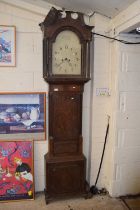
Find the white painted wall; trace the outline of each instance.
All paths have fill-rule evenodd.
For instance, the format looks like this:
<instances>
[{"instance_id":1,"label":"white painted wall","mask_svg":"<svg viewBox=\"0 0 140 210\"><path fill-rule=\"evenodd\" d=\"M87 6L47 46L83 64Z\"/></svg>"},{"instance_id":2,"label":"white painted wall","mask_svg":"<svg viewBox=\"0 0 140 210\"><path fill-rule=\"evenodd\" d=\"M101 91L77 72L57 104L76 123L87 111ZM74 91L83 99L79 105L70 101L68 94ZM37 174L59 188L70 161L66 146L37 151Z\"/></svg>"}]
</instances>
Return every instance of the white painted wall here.
<instances>
[{"instance_id":1,"label":"white painted wall","mask_svg":"<svg viewBox=\"0 0 140 210\"><path fill-rule=\"evenodd\" d=\"M45 16L41 15L14 7L4 3L0 2L0 25L16 25L16 67L0 67L0 92L14 92L22 91L20 92L37 91L41 91L48 92L48 85L44 81L42 77L42 33L38 25L43 20ZM36 191L42 191L44 188L44 155L47 151L47 141L36 141L35 144L34 167L35 165L35 187ZM48 12L46 9L46 14ZM41 13L41 8L40 11Z\"/></svg>"},{"instance_id":2,"label":"white painted wall","mask_svg":"<svg viewBox=\"0 0 140 210\"><path fill-rule=\"evenodd\" d=\"M106 116L110 114L110 125L109 134L102 168L98 185L98 187L106 187L111 196L117 196L129 194L135 194L140 193L140 186L139 182L140 174L140 167L139 124L139 75L139 56L140 48L139 46L131 45L126 46L115 41L108 41L103 38L95 36L94 57L94 68L93 91L92 116L92 135L91 165L91 173L90 175L91 185L94 185L98 169L104 141L106 122ZM140 10L140 1L136 1L136 3L132 5L112 20L110 21L99 15L95 15L91 20L95 26L95 31L102 34L116 36L123 31L128 31L139 24ZM106 98L104 97L97 97L95 93L97 87L109 87L112 96ZM116 37L119 38L126 39L129 41L140 41L137 39L132 39L132 37Z\"/></svg>"},{"instance_id":3,"label":"white painted wall","mask_svg":"<svg viewBox=\"0 0 140 210\"><path fill-rule=\"evenodd\" d=\"M140 136L139 129L139 119L140 121L139 112L139 79L140 75L139 72L139 68L140 60L139 62L140 52L140 45L128 45L120 44L117 42L113 42L112 46L111 61L112 74L111 78L112 82L112 115L111 136L110 134L112 145L112 170L111 174L109 191L112 196L117 196L129 194L136 194L140 193L140 184L139 180L140 176L140 149L139 140ZM116 36L121 32L126 32L133 29L139 25L140 15L140 1L138 0L124 11L122 12L112 20L111 19L112 34ZM130 35L128 36L120 36L116 38L124 39L130 41L136 42L140 41L140 37L139 39Z\"/></svg>"},{"instance_id":4,"label":"white painted wall","mask_svg":"<svg viewBox=\"0 0 140 210\"><path fill-rule=\"evenodd\" d=\"M28 5L26 4L23 5L24 9L18 8L22 5L18 5L16 0L12 1L19 7L14 7L8 4L0 3L0 24L11 25L16 25L17 45L17 56L16 58L17 62L16 67L0 67L0 90L4 92L11 91L48 91L48 85L44 81L42 77L42 33L38 25L44 18L48 11L44 12L45 11L33 6L29 9L35 12L27 11ZM92 70L92 80L85 85L85 88L83 100L83 143L84 153L87 158L87 176L88 182L91 178L91 185L94 184L95 178L96 176L103 145L107 123L107 116L110 112L109 106L110 97L96 97L96 88L105 87L110 87L110 76L109 59L110 51L109 46L110 42L104 38L100 38L96 36L94 42L94 55L91 56L91 66L94 72ZM34 158L35 174L35 187L36 191L42 191L44 188L44 155L47 151L48 148L47 141L36 142L35 143L35 154ZM110 20L99 15L96 15L92 24L96 23L95 30L97 32L104 33L108 31L108 25ZM107 161L104 162L101 178L99 181L100 186L109 186L108 171L110 169L109 160L106 156ZM88 17L86 22L88 25ZM42 12L43 16L38 11Z\"/></svg>"},{"instance_id":5,"label":"white painted wall","mask_svg":"<svg viewBox=\"0 0 140 210\"><path fill-rule=\"evenodd\" d=\"M111 108L110 100L111 102L111 96L97 96L96 93L96 89L99 88L111 88L110 83L111 74L110 63L110 46L111 42L107 39L96 35L94 37L94 56L90 59L95 61L94 62L92 72L92 92L91 117L92 117L91 121L92 125L91 132L91 166L90 181L90 185L94 185L98 171L101 158L106 131L108 120L108 115L110 116L111 115L110 110L111 112L110 106ZM110 154L109 150L110 148L109 143L110 141L108 137L105 155L100 176L97 186L100 188L101 187L106 187L108 190L109 182L109 176L111 167L110 166L110 157L109 159ZM106 35L109 35L109 27L110 19L102 16L98 14L95 14L93 18L91 20L90 24L93 24L95 27L94 32L99 33Z\"/></svg>"},{"instance_id":6,"label":"white painted wall","mask_svg":"<svg viewBox=\"0 0 140 210\"><path fill-rule=\"evenodd\" d=\"M38 91L42 91L47 93L48 89L48 85L43 79L42 73L43 69L42 62L42 37L43 39L42 33L38 24L43 21L47 14L50 9L50 4L48 4L48 9L46 9L29 4L25 2L21 5L18 0L13 0L12 2L9 0L4 0L0 2L0 25L16 25L16 67L0 67L0 92L14 92L22 91L20 92ZM34 167L35 169L35 191L44 191L44 155L48 150L48 141L35 141ZM87 158L87 177L89 180L89 139L90 111L90 82L86 84L85 88L83 104L83 125L84 153ZM47 122L48 120L48 113L47 115ZM85 21L88 22L89 18ZM48 94L47 99L48 101Z\"/></svg>"},{"instance_id":7,"label":"white painted wall","mask_svg":"<svg viewBox=\"0 0 140 210\"><path fill-rule=\"evenodd\" d=\"M139 69L136 68L139 64L139 51L134 48L120 46L117 42L113 42L102 37L94 36L94 55L91 56L92 80L85 85L83 105L83 125L84 153L87 158L87 177L90 181L90 185L94 185L97 173L102 152L107 124L107 115L110 115L110 125L109 134L106 147L105 156L98 184L99 187L106 187L109 192L112 196L117 196L121 194L132 193L136 193L140 190L138 182L139 176L139 147L139 131L138 127L139 119L139 102L140 100L138 95L140 90L139 85ZM50 7L46 10L37 6L28 7L25 2L22 10L18 0L11 1L19 6L17 7L4 3L0 2L0 24L4 25L16 25L17 44L17 62L16 67L0 67L0 92L17 91L48 91L48 86L42 77L42 33L38 25L45 17ZM95 25L95 32L107 35L111 32L117 35L120 31L125 30L138 23L139 12L140 4L138 0L135 5L133 5L116 17L115 19L111 20L98 14L91 18L90 25ZM44 155L47 151L48 145L48 141L35 141L35 179L36 191L42 191L44 188ZM109 88L111 92L111 96L96 96L96 88ZM129 179L127 179L128 176L126 172L130 174ZM9 3L9 0L4 1ZM131 14L131 20L129 20ZM123 106L125 103L125 109Z\"/></svg>"},{"instance_id":8,"label":"white painted wall","mask_svg":"<svg viewBox=\"0 0 140 210\"><path fill-rule=\"evenodd\" d=\"M130 45L120 44L116 43L117 53L117 73L118 75L116 79L116 96L115 100L116 104L114 121L116 121L116 126L114 130L114 141L115 139L114 146L114 172L112 175L112 188L111 193L113 196L117 196L129 194L138 194L140 191L140 181L139 183L140 175L140 140L139 142L140 134L139 126L140 122L140 111L139 107L140 99L140 73L139 69L140 63L140 45ZM120 39L126 39L130 41L136 42L140 41L140 39L132 38L132 36L127 37L121 36Z\"/></svg>"},{"instance_id":9,"label":"white painted wall","mask_svg":"<svg viewBox=\"0 0 140 210\"><path fill-rule=\"evenodd\" d=\"M139 26L140 18L140 0L135 1L133 4L132 4L125 10L121 12L121 13L111 20L110 25L112 30L112 34L116 36L121 32L124 31L129 31L133 28L135 28L138 24Z\"/></svg>"}]
</instances>

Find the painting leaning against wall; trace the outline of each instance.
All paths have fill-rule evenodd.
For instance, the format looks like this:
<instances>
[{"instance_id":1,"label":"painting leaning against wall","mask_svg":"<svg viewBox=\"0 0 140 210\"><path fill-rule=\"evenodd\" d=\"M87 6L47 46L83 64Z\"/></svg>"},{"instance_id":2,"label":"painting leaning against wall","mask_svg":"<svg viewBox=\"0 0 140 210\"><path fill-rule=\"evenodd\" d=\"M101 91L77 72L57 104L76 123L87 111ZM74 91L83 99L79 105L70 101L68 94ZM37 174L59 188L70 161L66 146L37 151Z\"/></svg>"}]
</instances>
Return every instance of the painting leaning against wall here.
<instances>
[{"instance_id":1,"label":"painting leaning against wall","mask_svg":"<svg viewBox=\"0 0 140 210\"><path fill-rule=\"evenodd\" d=\"M15 66L16 64L16 30L15 26L4 26L0 25L0 66L8 67L9 66Z\"/></svg>"},{"instance_id":2,"label":"painting leaning against wall","mask_svg":"<svg viewBox=\"0 0 140 210\"><path fill-rule=\"evenodd\" d=\"M31 140L27 140L25 141L21 140L17 140L9 141L1 140L0 143L0 201L9 201L25 199L30 199L30 200L34 199L34 182L33 155L33 141Z\"/></svg>"},{"instance_id":3,"label":"painting leaning against wall","mask_svg":"<svg viewBox=\"0 0 140 210\"><path fill-rule=\"evenodd\" d=\"M46 138L46 93L44 92L29 92L25 93L20 92L16 93L0 93L0 140L7 139L7 140L18 139L28 139L41 140L45 140Z\"/></svg>"}]
</instances>

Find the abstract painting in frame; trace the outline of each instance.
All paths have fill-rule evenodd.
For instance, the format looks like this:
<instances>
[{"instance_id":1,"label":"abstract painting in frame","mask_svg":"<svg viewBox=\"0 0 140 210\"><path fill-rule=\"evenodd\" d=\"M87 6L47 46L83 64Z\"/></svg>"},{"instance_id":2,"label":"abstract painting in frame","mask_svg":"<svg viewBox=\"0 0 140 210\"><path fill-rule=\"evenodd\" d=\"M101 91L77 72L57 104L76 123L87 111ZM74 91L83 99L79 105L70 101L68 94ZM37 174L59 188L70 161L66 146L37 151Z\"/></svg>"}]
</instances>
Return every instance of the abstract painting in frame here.
<instances>
[{"instance_id":1,"label":"abstract painting in frame","mask_svg":"<svg viewBox=\"0 0 140 210\"><path fill-rule=\"evenodd\" d=\"M8 26L0 25L0 66L4 66L6 67L11 66L15 66L16 64L16 30L15 26Z\"/></svg>"},{"instance_id":2,"label":"abstract painting in frame","mask_svg":"<svg viewBox=\"0 0 140 210\"><path fill-rule=\"evenodd\" d=\"M45 140L46 138L46 93L44 92L29 92L25 93L20 92L16 93L0 93L0 140L3 139L7 140L11 139L28 139L41 140Z\"/></svg>"},{"instance_id":3,"label":"abstract painting in frame","mask_svg":"<svg viewBox=\"0 0 140 210\"><path fill-rule=\"evenodd\" d=\"M33 200L34 198L34 176L33 159L34 155L33 142L32 140L25 140L27 141L19 140L15 140L9 141L1 140L0 143L0 201L15 201L24 199Z\"/></svg>"}]
</instances>

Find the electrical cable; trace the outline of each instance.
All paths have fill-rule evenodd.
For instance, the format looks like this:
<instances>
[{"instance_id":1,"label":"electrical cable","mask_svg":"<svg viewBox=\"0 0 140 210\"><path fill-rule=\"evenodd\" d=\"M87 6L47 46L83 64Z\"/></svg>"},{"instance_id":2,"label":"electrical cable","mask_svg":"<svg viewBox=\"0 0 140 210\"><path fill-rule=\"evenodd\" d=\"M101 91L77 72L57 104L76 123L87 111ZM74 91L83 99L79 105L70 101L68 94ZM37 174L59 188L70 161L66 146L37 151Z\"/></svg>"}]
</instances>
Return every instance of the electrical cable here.
<instances>
[{"instance_id":1,"label":"electrical cable","mask_svg":"<svg viewBox=\"0 0 140 210\"><path fill-rule=\"evenodd\" d=\"M136 44L134 45L140 44L140 42L130 42L123 40L115 38L101 34L93 32L92 34L100 36L106 38L116 41L120 42L124 44Z\"/></svg>"},{"instance_id":2,"label":"electrical cable","mask_svg":"<svg viewBox=\"0 0 140 210\"><path fill-rule=\"evenodd\" d=\"M98 194L100 192L105 192L105 189L103 189L99 191L96 186L98 181L101 169L103 161L104 154L107 140L107 138L109 130L109 122L110 116L108 116L108 122L106 132L105 139L104 143L103 150L100 163L98 173L96 178L95 185L90 188L90 192L93 194Z\"/></svg>"}]
</instances>

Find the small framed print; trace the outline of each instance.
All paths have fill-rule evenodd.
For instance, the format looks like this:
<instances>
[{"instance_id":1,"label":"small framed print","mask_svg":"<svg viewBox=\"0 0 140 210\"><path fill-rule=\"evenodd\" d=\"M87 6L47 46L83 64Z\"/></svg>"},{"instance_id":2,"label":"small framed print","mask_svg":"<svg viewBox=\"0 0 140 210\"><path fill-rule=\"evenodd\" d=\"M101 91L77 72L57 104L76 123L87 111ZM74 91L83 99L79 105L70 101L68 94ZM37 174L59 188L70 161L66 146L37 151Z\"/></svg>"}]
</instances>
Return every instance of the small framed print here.
<instances>
[{"instance_id":1,"label":"small framed print","mask_svg":"<svg viewBox=\"0 0 140 210\"><path fill-rule=\"evenodd\" d=\"M41 140L45 140L46 138L46 93L44 92L20 92L16 93L12 92L14 93L0 93L0 140L3 139L7 140L18 139L28 139Z\"/></svg>"},{"instance_id":2,"label":"small framed print","mask_svg":"<svg viewBox=\"0 0 140 210\"><path fill-rule=\"evenodd\" d=\"M34 156L33 141L31 140L25 140L27 141L19 140L1 140L0 143L0 202L13 201L23 200L24 199L29 200L33 200L34 198L34 173L33 162Z\"/></svg>"},{"instance_id":3,"label":"small framed print","mask_svg":"<svg viewBox=\"0 0 140 210\"><path fill-rule=\"evenodd\" d=\"M0 66L6 67L11 66L11 67L16 65L16 27L14 26L8 26L0 25Z\"/></svg>"}]
</instances>

